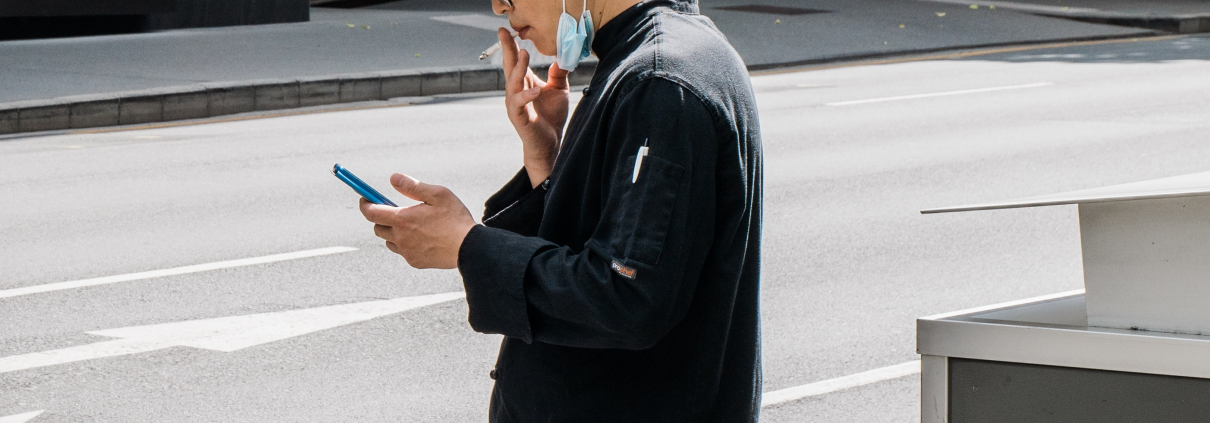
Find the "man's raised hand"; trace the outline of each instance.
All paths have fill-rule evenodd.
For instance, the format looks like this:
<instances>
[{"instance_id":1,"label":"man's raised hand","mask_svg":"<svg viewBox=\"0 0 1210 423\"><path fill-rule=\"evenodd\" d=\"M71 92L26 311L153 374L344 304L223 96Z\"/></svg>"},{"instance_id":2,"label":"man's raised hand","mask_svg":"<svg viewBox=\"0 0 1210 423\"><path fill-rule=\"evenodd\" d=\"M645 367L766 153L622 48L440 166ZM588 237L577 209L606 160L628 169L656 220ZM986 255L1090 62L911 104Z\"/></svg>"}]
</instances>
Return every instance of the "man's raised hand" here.
<instances>
[{"instance_id":1,"label":"man's raised hand","mask_svg":"<svg viewBox=\"0 0 1210 423\"><path fill-rule=\"evenodd\" d=\"M505 89L505 99L508 116L523 143L524 163L532 183L535 187L550 175L562 135L562 130L569 113L569 95L568 72L559 68L557 64L552 64L548 73L548 80L544 81L537 77L529 67L529 53L519 48L510 33L501 27L498 32L503 54L503 68L506 80Z\"/></svg>"}]
</instances>

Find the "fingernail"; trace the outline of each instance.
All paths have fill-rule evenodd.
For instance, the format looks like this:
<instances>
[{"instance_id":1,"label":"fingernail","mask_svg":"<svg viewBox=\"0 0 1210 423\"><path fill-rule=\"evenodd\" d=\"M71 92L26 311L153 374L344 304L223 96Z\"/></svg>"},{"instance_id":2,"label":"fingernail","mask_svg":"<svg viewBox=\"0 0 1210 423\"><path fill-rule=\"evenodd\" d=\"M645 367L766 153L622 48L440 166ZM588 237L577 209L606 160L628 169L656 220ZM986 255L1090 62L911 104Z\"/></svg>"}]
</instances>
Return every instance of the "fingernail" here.
<instances>
[{"instance_id":1,"label":"fingernail","mask_svg":"<svg viewBox=\"0 0 1210 423\"><path fill-rule=\"evenodd\" d=\"M390 177L391 184L398 187L402 186L402 182L404 177L402 174L396 173Z\"/></svg>"},{"instance_id":2,"label":"fingernail","mask_svg":"<svg viewBox=\"0 0 1210 423\"><path fill-rule=\"evenodd\" d=\"M527 94L532 95L537 95L540 91L540 87L534 87L527 90L526 89Z\"/></svg>"}]
</instances>

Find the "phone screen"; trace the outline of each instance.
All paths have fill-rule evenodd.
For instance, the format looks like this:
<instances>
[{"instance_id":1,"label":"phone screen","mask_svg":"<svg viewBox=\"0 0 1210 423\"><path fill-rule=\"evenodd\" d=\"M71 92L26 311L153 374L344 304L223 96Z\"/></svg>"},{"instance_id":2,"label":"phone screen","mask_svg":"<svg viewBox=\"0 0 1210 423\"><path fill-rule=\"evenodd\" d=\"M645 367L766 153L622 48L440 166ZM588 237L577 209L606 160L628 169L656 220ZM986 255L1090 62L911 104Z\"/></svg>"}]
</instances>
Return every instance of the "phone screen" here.
<instances>
[{"instance_id":1,"label":"phone screen","mask_svg":"<svg viewBox=\"0 0 1210 423\"><path fill-rule=\"evenodd\" d=\"M331 171L336 177L345 183L364 198L373 203L398 207L398 206L339 164L335 164Z\"/></svg>"}]
</instances>

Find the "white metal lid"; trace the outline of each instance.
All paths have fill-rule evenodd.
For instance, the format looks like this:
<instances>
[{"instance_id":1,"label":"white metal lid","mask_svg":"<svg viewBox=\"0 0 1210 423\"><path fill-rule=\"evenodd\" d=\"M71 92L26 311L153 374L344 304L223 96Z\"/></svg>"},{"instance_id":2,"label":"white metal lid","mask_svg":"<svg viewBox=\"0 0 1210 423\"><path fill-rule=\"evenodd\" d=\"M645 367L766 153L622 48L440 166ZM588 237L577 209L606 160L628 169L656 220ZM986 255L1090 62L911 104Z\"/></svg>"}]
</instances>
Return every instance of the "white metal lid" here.
<instances>
[{"instance_id":1,"label":"white metal lid","mask_svg":"<svg viewBox=\"0 0 1210 423\"><path fill-rule=\"evenodd\" d=\"M1192 174L1172 177L1062 193L1022 198L1007 201L927 209L920 212L924 214L1031 207L1072 204L1153 199L1210 195L1210 172Z\"/></svg>"}]
</instances>

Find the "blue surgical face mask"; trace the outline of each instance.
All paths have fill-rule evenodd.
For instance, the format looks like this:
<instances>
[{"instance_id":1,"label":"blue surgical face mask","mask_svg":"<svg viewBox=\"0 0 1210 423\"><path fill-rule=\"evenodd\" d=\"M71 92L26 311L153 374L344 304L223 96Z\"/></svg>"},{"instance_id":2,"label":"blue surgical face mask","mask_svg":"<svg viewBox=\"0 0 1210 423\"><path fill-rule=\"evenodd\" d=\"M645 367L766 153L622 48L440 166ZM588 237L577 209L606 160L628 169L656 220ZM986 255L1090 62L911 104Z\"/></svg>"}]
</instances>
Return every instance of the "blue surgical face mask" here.
<instances>
[{"instance_id":1,"label":"blue surgical face mask","mask_svg":"<svg viewBox=\"0 0 1210 423\"><path fill-rule=\"evenodd\" d=\"M559 68L568 71L574 70L582 59L589 57L591 53L591 45L594 31L590 13L585 6L579 22L571 15L566 12L566 0L563 0L563 9L558 26L556 58Z\"/></svg>"}]
</instances>

